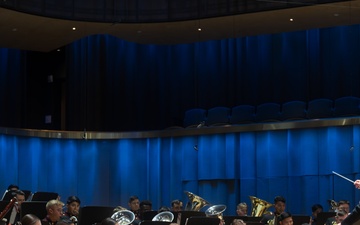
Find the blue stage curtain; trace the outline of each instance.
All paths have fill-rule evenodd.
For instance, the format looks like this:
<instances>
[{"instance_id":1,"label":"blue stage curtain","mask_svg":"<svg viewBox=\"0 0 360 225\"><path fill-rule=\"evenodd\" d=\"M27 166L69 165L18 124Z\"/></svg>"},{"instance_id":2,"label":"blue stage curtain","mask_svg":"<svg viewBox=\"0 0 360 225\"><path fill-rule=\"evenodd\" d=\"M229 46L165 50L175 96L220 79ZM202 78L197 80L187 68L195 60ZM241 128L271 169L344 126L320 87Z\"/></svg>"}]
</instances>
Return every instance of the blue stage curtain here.
<instances>
[{"instance_id":1,"label":"blue stage curtain","mask_svg":"<svg viewBox=\"0 0 360 225\"><path fill-rule=\"evenodd\" d=\"M155 209L163 205L169 206L172 199L182 199L186 204L187 198L184 191L189 191L202 197L212 204L226 204L228 208L225 215L235 214L236 203L244 201L251 205L249 196L254 196L272 202L275 196L282 195L287 199L287 209L294 214L309 214L312 203L320 203L328 210L328 199L340 200L345 199L350 201L353 206L359 201L359 194L351 183L332 174L332 170L352 179L360 178L359 169L359 161L360 125L351 126L269 131L248 132L176 137L124 139L116 140L80 140L54 139L0 135L0 175L2 179L0 186L4 191L9 184L16 183L24 190L58 192L64 200L70 195L79 195L84 205L127 206L128 197L135 194L142 200L148 199L152 201Z\"/></svg>"}]
</instances>

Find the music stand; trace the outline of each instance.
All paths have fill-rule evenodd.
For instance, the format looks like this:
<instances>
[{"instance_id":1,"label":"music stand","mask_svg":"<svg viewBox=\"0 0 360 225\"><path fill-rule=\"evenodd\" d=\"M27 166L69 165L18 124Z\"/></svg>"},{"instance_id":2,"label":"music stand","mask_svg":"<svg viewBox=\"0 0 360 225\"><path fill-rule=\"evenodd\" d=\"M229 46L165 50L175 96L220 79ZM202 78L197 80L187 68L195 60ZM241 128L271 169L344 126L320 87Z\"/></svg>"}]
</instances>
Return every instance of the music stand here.
<instances>
[{"instance_id":1,"label":"music stand","mask_svg":"<svg viewBox=\"0 0 360 225\"><path fill-rule=\"evenodd\" d=\"M186 225L219 225L220 223L220 219L215 217L211 217L195 216L196 217L191 217L187 219L187 221Z\"/></svg>"},{"instance_id":2,"label":"music stand","mask_svg":"<svg viewBox=\"0 0 360 225\"><path fill-rule=\"evenodd\" d=\"M55 199L59 198L58 197L58 193L50 192L35 192L33 196L32 197L31 201L49 201Z\"/></svg>"},{"instance_id":3,"label":"music stand","mask_svg":"<svg viewBox=\"0 0 360 225\"><path fill-rule=\"evenodd\" d=\"M14 190L8 191L6 190L3 196L2 201L10 201L14 196L14 194L12 194L16 191Z\"/></svg>"},{"instance_id":4,"label":"music stand","mask_svg":"<svg viewBox=\"0 0 360 225\"><path fill-rule=\"evenodd\" d=\"M41 219L45 218L47 214L46 207L47 201L34 201L28 202L26 201L21 204L20 217L21 219L24 215L29 214L33 214L37 216L37 217Z\"/></svg>"},{"instance_id":5,"label":"music stand","mask_svg":"<svg viewBox=\"0 0 360 225\"><path fill-rule=\"evenodd\" d=\"M142 221L138 224L141 225L170 225L171 222L159 221Z\"/></svg>"},{"instance_id":6,"label":"music stand","mask_svg":"<svg viewBox=\"0 0 360 225\"><path fill-rule=\"evenodd\" d=\"M305 224L309 224L310 220L310 216L304 215L292 215L293 223L293 225L301 225L307 223Z\"/></svg>"},{"instance_id":7,"label":"music stand","mask_svg":"<svg viewBox=\"0 0 360 225\"><path fill-rule=\"evenodd\" d=\"M204 217L205 215L205 213L204 212L194 211L182 211L178 213L181 213L181 216L180 225L185 225L186 222L188 218L193 217Z\"/></svg>"},{"instance_id":8,"label":"music stand","mask_svg":"<svg viewBox=\"0 0 360 225\"><path fill-rule=\"evenodd\" d=\"M244 221L245 222L260 222L262 218L262 217L243 216L223 216L223 218L225 222L226 225L230 225L234 219L240 219Z\"/></svg>"},{"instance_id":9,"label":"music stand","mask_svg":"<svg viewBox=\"0 0 360 225\"><path fill-rule=\"evenodd\" d=\"M334 217L336 216L336 212L322 212L318 213L316 221L316 224L322 225L325 224L328 218Z\"/></svg>"},{"instance_id":10,"label":"music stand","mask_svg":"<svg viewBox=\"0 0 360 225\"><path fill-rule=\"evenodd\" d=\"M87 206L80 208L79 215L79 225L89 225L99 223L103 222L101 221L108 217L111 217L113 213L114 207L96 206Z\"/></svg>"},{"instance_id":11,"label":"music stand","mask_svg":"<svg viewBox=\"0 0 360 225\"><path fill-rule=\"evenodd\" d=\"M143 212L142 219L142 220L151 221L158 213L157 211L151 210L153 211L149 211Z\"/></svg>"}]
</instances>

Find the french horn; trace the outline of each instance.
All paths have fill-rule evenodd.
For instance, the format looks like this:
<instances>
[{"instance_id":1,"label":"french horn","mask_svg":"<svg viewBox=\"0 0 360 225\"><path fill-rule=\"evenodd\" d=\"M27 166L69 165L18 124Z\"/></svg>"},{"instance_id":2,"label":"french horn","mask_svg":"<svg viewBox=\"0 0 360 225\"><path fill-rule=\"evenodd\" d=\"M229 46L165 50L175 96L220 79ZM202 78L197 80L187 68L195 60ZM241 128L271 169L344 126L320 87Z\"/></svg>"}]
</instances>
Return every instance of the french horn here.
<instances>
[{"instance_id":1,"label":"french horn","mask_svg":"<svg viewBox=\"0 0 360 225\"><path fill-rule=\"evenodd\" d=\"M124 225L131 224L135 219L135 214L132 212L128 210L120 210L112 214L111 218L115 220L119 225Z\"/></svg>"},{"instance_id":2,"label":"french horn","mask_svg":"<svg viewBox=\"0 0 360 225\"><path fill-rule=\"evenodd\" d=\"M249 196L250 200L251 200L252 206L251 216L254 217L260 217L264 215L265 214L271 214L271 212L267 211L269 208L273 206L274 205L266 201L253 196Z\"/></svg>"},{"instance_id":3,"label":"french horn","mask_svg":"<svg viewBox=\"0 0 360 225\"><path fill-rule=\"evenodd\" d=\"M207 205L211 205L210 203L199 196L196 195L190 192L186 191L185 192L189 200L189 201L186 206L185 210L190 211L200 211L203 207Z\"/></svg>"},{"instance_id":4,"label":"french horn","mask_svg":"<svg viewBox=\"0 0 360 225\"><path fill-rule=\"evenodd\" d=\"M164 211L164 212L159 213L153 217L152 221L157 221L168 222L172 222L174 218L174 214L172 212L168 211Z\"/></svg>"},{"instance_id":5,"label":"french horn","mask_svg":"<svg viewBox=\"0 0 360 225\"><path fill-rule=\"evenodd\" d=\"M205 213L207 217L216 217L220 219L221 220L223 220L223 213L226 209L227 207L224 205L214 205L210 207L205 211Z\"/></svg>"}]
</instances>

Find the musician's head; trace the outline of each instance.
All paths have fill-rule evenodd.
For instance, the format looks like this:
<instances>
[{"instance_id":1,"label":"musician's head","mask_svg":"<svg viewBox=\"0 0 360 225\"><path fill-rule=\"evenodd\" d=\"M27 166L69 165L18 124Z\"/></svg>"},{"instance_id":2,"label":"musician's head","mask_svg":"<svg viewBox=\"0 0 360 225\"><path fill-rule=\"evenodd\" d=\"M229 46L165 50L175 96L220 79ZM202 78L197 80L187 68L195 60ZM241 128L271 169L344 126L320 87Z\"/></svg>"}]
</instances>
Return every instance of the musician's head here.
<instances>
[{"instance_id":1,"label":"musician's head","mask_svg":"<svg viewBox=\"0 0 360 225\"><path fill-rule=\"evenodd\" d=\"M318 204L314 204L312 207L312 216L315 218L317 218L318 213L322 212L323 210L323 209L322 205Z\"/></svg>"},{"instance_id":2,"label":"musician's head","mask_svg":"<svg viewBox=\"0 0 360 225\"><path fill-rule=\"evenodd\" d=\"M140 202L140 211L142 212L151 211L152 209L152 202L148 200L144 200Z\"/></svg>"},{"instance_id":3,"label":"musician's head","mask_svg":"<svg viewBox=\"0 0 360 225\"><path fill-rule=\"evenodd\" d=\"M14 190L14 194L13 192L15 199L16 197L16 201L20 209L22 202L26 201L25 200L25 194L24 192L20 190L16 190L15 192Z\"/></svg>"},{"instance_id":4,"label":"musician's head","mask_svg":"<svg viewBox=\"0 0 360 225\"><path fill-rule=\"evenodd\" d=\"M171 211L177 212L182 211L183 206L183 202L177 199L175 201L174 199L171 203Z\"/></svg>"},{"instance_id":5,"label":"musician's head","mask_svg":"<svg viewBox=\"0 0 360 225\"><path fill-rule=\"evenodd\" d=\"M67 214L69 214L69 216L78 216L81 202L80 199L76 196L69 196L66 203L67 210Z\"/></svg>"},{"instance_id":6,"label":"musician's head","mask_svg":"<svg viewBox=\"0 0 360 225\"><path fill-rule=\"evenodd\" d=\"M338 211L344 211L348 213L350 212L350 205L349 201L345 200L342 200L338 202L337 212Z\"/></svg>"},{"instance_id":7,"label":"musician's head","mask_svg":"<svg viewBox=\"0 0 360 225\"><path fill-rule=\"evenodd\" d=\"M348 213L346 211L342 210L338 210L336 213L335 220L337 224L341 223L348 215Z\"/></svg>"},{"instance_id":8,"label":"musician's head","mask_svg":"<svg viewBox=\"0 0 360 225\"><path fill-rule=\"evenodd\" d=\"M238 216L245 216L247 215L248 207L246 203L244 202L240 203L237 205L237 207L236 212Z\"/></svg>"},{"instance_id":9,"label":"musician's head","mask_svg":"<svg viewBox=\"0 0 360 225\"><path fill-rule=\"evenodd\" d=\"M10 184L7 189L7 191L14 191L19 190L19 186L12 184Z\"/></svg>"},{"instance_id":10,"label":"musician's head","mask_svg":"<svg viewBox=\"0 0 360 225\"><path fill-rule=\"evenodd\" d=\"M286 205L286 201L284 197L280 196L276 196L274 200L275 215L276 214L280 214L285 211Z\"/></svg>"},{"instance_id":11,"label":"musician's head","mask_svg":"<svg viewBox=\"0 0 360 225\"><path fill-rule=\"evenodd\" d=\"M47 214L48 218L53 222L58 222L63 214L63 209L64 203L58 200L56 200L54 199L47 202L46 206Z\"/></svg>"},{"instance_id":12,"label":"musician's head","mask_svg":"<svg viewBox=\"0 0 360 225\"><path fill-rule=\"evenodd\" d=\"M292 216L289 212L282 212L278 218L278 221L280 225L293 225L293 221Z\"/></svg>"},{"instance_id":13,"label":"musician's head","mask_svg":"<svg viewBox=\"0 0 360 225\"><path fill-rule=\"evenodd\" d=\"M26 216L25 214L21 220L21 225L41 225L41 223L40 219L36 216L32 214L26 214Z\"/></svg>"},{"instance_id":14,"label":"musician's head","mask_svg":"<svg viewBox=\"0 0 360 225\"><path fill-rule=\"evenodd\" d=\"M136 196L131 196L129 199L128 204L131 211L138 211L140 208L140 202L138 197Z\"/></svg>"}]
</instances>

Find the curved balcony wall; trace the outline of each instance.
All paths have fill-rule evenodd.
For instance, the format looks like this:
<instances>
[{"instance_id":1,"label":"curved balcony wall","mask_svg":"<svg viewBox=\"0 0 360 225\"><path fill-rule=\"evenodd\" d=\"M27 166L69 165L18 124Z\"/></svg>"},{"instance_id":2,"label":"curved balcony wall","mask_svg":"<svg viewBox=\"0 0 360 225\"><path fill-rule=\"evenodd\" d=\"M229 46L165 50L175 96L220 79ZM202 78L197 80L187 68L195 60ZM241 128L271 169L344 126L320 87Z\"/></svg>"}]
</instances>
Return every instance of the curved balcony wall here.
<instances>
[{"instance_id":1,"label":"curved balcony wall","mask_svg":"<svg viewBox=\"0 0 360 225\"><path fill-rule=\"evenodd\" d=\"M216 17L233 15L271 10L274 10L313 5L326 3L337 2L333 0L311 0L293 1L289 0L281 1L262 1L244 0L240 1L234 0L185 0L181 1L175 0L171 0L167 1L163 0L114 0L110 1L80 0L48 1L50 0L7 0L0 2L0 7L3 7L27 13L44 16L64 19L99 22L122 23L140 23L180 21Z\"/></svg>"}]
</instances>

